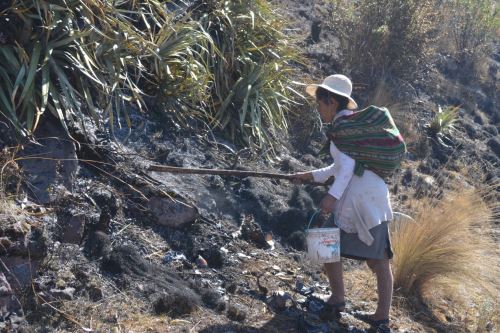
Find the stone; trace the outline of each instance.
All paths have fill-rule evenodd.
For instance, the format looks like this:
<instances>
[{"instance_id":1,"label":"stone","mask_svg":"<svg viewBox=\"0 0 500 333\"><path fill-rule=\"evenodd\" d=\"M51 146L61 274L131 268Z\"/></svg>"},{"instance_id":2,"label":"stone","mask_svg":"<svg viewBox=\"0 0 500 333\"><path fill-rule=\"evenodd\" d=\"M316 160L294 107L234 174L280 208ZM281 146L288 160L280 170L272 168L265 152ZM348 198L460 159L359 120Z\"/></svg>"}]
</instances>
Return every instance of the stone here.
<instances>
[{"instance_id":1,"label":"stone","mask_svg":"<svg viewBox=\"0 0 500 333\"><path fill-rule=\"evenodd\" d=\"M195 261L196 264L198 268L207 268L208 266L208 264L206 260L200 255L199 254Z\"/></svg>"},{"instance_id":2,"label":"stone","mask_svg":"<svg viewBox=\"0 0 500 333\"><path fill-rule=\"evenodd\" d=\"M229 305L227 311L227 317L232 320L240 322L243 322L246 318L246 312L239 306L233 305Z\"/></svg>"},{"instance_id":3,"label":"stone","mask_svg":"<svg viewBox=\"0 0 500 333\"><path fill-rule=\"evenodd\" d=\"M197 208L173 199L161 197L152 197L148 203L148 209L155 215L158 224L175 228L181 228L194 222L199 214Z\"/></svg>"},{"instance_id":4,"label":"stone","mask_svg":"<svg viewBox=\"0 0 500 333\"><path fill-rule=\"evenodd\" d=\"M104 296L103 290L97 286L95 285L90 285L88 289L88 293L90 300L94 301L95 302L101 300Z\"/></svg>"},{"instance_id":5,"label":"stone","mask_svg":"<svg viewBox=\"0 0 500 333\"><path fill-rule=\"evenodd\" d=\"M8 296L12 295L12 290L8 281L4 274L1 271L0 274L0 297L4 296Z\"/></svg>"},{"instance_id":6,"label":"stone","mask_svg":"<svg viewBox=\"0 0 500 333\"><path fill-rule=\"evenodd\" d=\"M498 157L500 157L500 140L498 136L490 139L487 144L491 149L494 154Z\"/></svg>"},{"instance_id":7,"label":"stone","mask_svg":"<svg viewBox=\"0 0 500 333\"><path fill-rule=\"evenodd\" d=\"M109 236L105 233L101 231L97 231L91 233L86 241L84 249L88 256L92 258L97 258L103 256L107 254L111 251L111 240Z\"/></svg>"},{"instance_id":8,"label":"stone","mask_svg":"<svg viewBox=\"0 0 500 333\"><path fill-rule=\"evenodd\" d=\"M52 296L57 299L70 300L72 300L74 297L75 288L69 287L68 287L64 289L51 289L50 292L51 296Z\"/></svg>"},{"instance_id":9,"label":"stone","mask_svg":"<svg viewBox=\"0 0 500 333\"><path fill-rule=\"evenodd\" d=\"M6 254L11 246L12 244L12 243L8 237L0 237L0 254Z\"/></svg>"},{"instance_id":10,"label":"stone","mask_svg":"<svg viewBox=\"0 0 500 333\"><path fill-rule=\"evenodd\" d=\"M293 299L291 295L287 292L281 291L275 291L267 300L267 304L276 311L282 311L289 307L293 306Z\"/></svg>"},{"instance_id":11,"label":"stone","mask_svg":"<svg viewBox=\"0 0 500 333\"><path fill-rule=\"evenodd\" d=\"M79 214L70 217L66 224L62 226L63 230L62 238L62 242L65 243L80 244L83 236L86 220L84 214Z\"/></svg>"},{"instance_id":12,"label":"stone","mask_svg":"<svg viewBox=\"0 0 500 333\"><path fill-rule=\"evenodd\" d=\"M13 284L12 287L17 290L17 287L21 289L29 286L32 280L36 273L38 265L38 262L28 257L20 256L9 256L5 258L2 258L4 264L15 277L16 284Z\"/></svg>"},{"instance_id":13,"label":"stone","mask_svg":"<svg viewBox=\"0 0 500 333\"><path fill-rule=\"evenodd\" d=\"M485 131L494 136L497 136L499 133L497 128L493 125L488 125L484 127Z\"/></svg>"},{"instance_id":14,"label":"stone","mask_svg":"<svg viewBox=\"0 0 500 333\"><path fill-rule=\"evenodd\" d=\"M51 192L51 188L57 188L61 186L70 191L73 189L76 175L78 168L78 159L74 142L69 138L59 122L55 121L42 121L35 133L36 143L30 143L25 145L20 157L25 156L43 156L43 159L33 158L20 159L19 163L22 167L34 199L39 203L49 203L55 199Z\"/></svg>"}]
</instances>

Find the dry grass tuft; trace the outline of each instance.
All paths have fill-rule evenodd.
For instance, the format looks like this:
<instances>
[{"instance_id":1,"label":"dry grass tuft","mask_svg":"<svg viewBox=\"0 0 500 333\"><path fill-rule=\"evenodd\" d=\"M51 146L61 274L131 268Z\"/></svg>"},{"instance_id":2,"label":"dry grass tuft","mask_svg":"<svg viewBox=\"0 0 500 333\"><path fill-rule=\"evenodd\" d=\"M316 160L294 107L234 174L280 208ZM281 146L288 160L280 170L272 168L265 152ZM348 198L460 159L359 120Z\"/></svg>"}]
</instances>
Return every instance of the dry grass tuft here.
<instances>
[{"instance_id":1,"label":"dry grass tuft","mask_svg":"<svg viewBox=\"0 0 500 333\"><path fill-rule=\"evenodd\" d=\"M498 207L492 207L485 204L482 197L476 190L460 190L434 203L431 199L415 202L413 207L416 223L394 223L392 235L395 255L393 263L394 267L394 283L396 292L405 296L421 296L432 287L436 286L442 278L456 282L457 287L472 284L479 286L486 291L496 293L498 289L499 266L494 251L498 246L492 239L489 233L491 229L491 221L495 218L494 210Z\"/></svg>"}]
</instances>

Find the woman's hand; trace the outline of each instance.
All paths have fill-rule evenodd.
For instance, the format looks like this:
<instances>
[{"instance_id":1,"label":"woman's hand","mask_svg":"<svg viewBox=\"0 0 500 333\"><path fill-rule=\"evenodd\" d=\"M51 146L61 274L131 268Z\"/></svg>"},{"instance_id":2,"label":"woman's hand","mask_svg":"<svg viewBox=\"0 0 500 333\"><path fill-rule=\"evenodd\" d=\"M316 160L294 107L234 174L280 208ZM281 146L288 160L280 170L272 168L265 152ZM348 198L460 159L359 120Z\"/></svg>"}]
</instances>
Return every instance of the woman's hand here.
<instances>
[{"instance_id":1,"label":"woman's hand","mask_svg":"<svg viewBox=\"0 0 500 333\"><path fill-rule=\"evenodd\" d=\"M326 194L323 198L321 202L319 207L322 213L326 215L326 214L330 214L333 212L335 203L337 200L336 198L329 194Z\"/></svg>"},{"instance_id":2,"label":"woman's hand","mask_svg":"<svg viewBox=\"0 0 500 333\"><path fill-rule=\"evenodd\" d=\"M314 180L314 179L311 172L302 172L298 173L292 174L289 176L291 177L290 180L295 184L302 184L315 181Z\"/></svg>"}]
</instances>

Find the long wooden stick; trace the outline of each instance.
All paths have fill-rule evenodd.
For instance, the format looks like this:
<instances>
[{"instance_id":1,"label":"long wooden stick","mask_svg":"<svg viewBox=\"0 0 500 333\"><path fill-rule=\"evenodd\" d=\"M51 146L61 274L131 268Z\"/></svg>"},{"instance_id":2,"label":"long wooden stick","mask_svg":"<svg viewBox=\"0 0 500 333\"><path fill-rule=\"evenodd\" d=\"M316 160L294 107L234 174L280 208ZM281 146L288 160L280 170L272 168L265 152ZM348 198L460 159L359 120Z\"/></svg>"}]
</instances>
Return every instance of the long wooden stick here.
<instances>
[{"instance_id":1,"label":"long wooden stick","mask_svg":"<svg viewBox=\"0 0 500 333\"><path fill-rule=\"evenodd\" d=\"M285 174L266 172L259 172L239 170L210 169L198 168L186 168L169 166L159 165L150 165L148 168L149 171L164 172L184 174L205 174L225 176L246 177L255 177L264 178L279 179L292 180L293 176L289 174ZM327 185L327 183L313 183L315 182L309 184L318 185Z\"/></svg>"},{"instance_id":2,"label":"long wooden stick","mask_svg":"<svg viewBox=\"0 0 500 333\"><path fill-rule=\"evenodd\" d=\"M186 174L207 174L225 176L248 177L272 178L275 179L285 179L289 180L292 179L292 176L288 174L284 174L265 172L259 172L239 170L212 169L196 168L186 168L169 166L159 165L150 165L148 169L150 171L164 172Z\"/></svg>"}]
</instances>

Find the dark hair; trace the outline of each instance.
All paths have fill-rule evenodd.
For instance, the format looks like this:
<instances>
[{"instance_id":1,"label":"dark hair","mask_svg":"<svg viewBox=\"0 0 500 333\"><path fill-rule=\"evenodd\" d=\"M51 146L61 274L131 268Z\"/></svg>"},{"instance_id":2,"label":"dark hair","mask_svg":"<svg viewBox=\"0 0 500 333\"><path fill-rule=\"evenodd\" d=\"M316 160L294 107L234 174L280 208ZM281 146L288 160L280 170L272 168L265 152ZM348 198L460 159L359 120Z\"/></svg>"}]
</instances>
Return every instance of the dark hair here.
<instances>
[{"instance_id":1,"label":"dark hair","mask_svg":"<svg viewBox=\"0 0 500 333\"><path fill-rule=\"evenodd\" d=\"M321 101L327 104L330 104L331 99L335 99L339 104L338 110L341 111L339 110L347 109L347 107L349 103L349 99L329 91L328 90L321 87L318 87L316 91L316 99Z\"/></svg>"}]
</instances>

